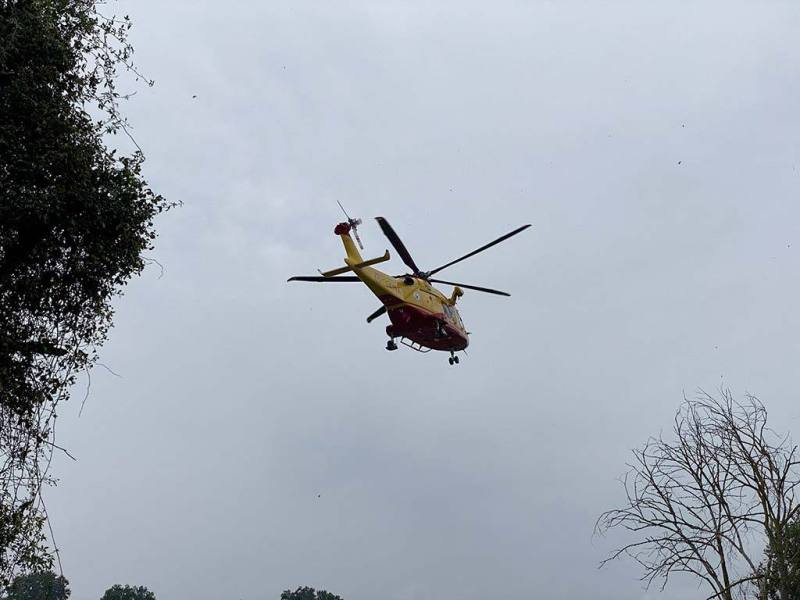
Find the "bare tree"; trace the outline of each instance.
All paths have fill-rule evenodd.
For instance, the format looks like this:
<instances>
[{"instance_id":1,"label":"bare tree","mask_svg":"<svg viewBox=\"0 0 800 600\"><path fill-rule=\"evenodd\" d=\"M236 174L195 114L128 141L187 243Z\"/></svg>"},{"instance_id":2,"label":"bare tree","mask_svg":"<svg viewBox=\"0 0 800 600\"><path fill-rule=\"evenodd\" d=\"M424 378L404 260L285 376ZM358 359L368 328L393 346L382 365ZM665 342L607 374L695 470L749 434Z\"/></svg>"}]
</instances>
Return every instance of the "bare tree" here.
<instances>
[{"instance_id":1,"label":"bare tree","mask_svg":"<svg viewBox=\"0 0 800 600\"><path fill-rule=\"evenodd\" d=\"M595 530L602 534L615 527L630 531L632 540L612 552L600 565L625 555L637 561L645 571L642 577L648 587L658 580L663 590L673 574L686 573L699 577L711 591L708 597L728 600L751 597L767 600L767 588L761 559L767 546L770 550L768 567L781 600L790 600L788 579L791 570L786 532L800 510L796 497L800 476L798 471L797 446L768 427L766 409L756 397L749 395L741 402L735 400L729 390L721 390L719 397L702 392L696 399L685 399L674 420L671 437L650 438L642 448L634 450L630 469L623 480L627 500L622 507L605 512L598 520Z\"/></svg>"}]
</instances>

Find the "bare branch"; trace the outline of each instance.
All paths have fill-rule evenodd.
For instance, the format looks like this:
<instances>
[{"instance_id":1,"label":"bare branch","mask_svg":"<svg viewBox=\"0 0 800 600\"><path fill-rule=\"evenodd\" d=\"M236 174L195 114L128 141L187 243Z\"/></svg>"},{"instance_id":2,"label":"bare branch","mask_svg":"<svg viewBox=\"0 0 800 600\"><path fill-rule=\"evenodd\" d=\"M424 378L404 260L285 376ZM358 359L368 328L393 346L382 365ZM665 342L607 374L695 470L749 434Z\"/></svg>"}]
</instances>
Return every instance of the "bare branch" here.
<instances>
[{"instance_id":1,"label":"bare branch","mask_svg":"<svg viewBox=\"0 0 800 600\"><path fill-rule=\"evenodd\" d=\"M672 437L652 438L633 453L630 469L623 479L626 500L624 506L603 513L596 522L595 533L603 534L614 528L634 533L634 539L611 552L601 566L624 555L631 557L644 569L642 580L649 586L658 579L663 589L673 573L690 573L701 579L714 593L709 597L733 600L733 591L759 585L765 574L759 559L767 545L771 549L773 570L788 572L787 552L783 538L788 524L800 514L794 495L799 485L797 450L787 435L780 436L767 426L767 411L755 396L748 395L743 402L736 401L729 390L723 389L716 397L701 390L695 399L685 399L673 420Z\"/></svg>"}]
</instances>

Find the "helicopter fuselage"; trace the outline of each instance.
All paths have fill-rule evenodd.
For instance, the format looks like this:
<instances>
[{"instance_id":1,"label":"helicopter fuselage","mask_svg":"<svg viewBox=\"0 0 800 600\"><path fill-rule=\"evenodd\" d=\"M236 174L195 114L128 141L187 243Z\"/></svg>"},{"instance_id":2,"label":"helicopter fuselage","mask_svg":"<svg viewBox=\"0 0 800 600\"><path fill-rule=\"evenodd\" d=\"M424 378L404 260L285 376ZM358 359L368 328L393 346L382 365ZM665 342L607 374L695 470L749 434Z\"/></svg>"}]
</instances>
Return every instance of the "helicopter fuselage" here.
<instances>
[{"instance_id":1,"label":"helicopter fuselage","mask_svg":"<svg viewBox=\"0 0 800 600\"><path fill-rule=\"evenodd\" d=\"M468 335L455 304L461 293L460 287L456 289L451 297L446 296L424 279L410 275L392 276L370 266L352 268L353 273L374 293L386 308L391 324L386 327L386 331L390 338L405 338L425 348L452 352L464 350L469 344ZM340 224L335 232L342 238L347 254L346 264L351 267L364 262L350 236L348 224Z\"/></svg>"},{"instance_id":2,"label":"helicopter fuselage","mask_svg":"<svg viewBox=\"0 0 800 600\"><path fill-rule=\"evenodd\" d=\"M449 298L423 279L411 276L394 277L370 267L353 271L370 289L386 307L391 324L387 326L386 331L390 338L406 338L424 347L445 351L461 351L469 345L468 336L453 298Z\"/></svg>"}]
</instances>

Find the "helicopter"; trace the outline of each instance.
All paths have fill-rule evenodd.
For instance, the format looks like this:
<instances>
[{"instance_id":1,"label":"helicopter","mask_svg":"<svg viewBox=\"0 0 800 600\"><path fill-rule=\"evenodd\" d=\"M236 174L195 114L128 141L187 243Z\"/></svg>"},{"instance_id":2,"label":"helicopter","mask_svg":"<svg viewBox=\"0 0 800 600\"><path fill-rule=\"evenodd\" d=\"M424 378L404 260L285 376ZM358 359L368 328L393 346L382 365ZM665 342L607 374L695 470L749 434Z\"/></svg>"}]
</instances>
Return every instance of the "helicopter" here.
<instances>
[{"instance_id":1,"label":"helicopter","mask_svg":"<svg viewBox=\"0 0 800 600\"><path fill-rule=\"evenodd\" d=\"M359 251L364 249L357 231L362 219L351 219L340 202L339 204L348 221L337 224L333 233L341 238L346 252L345 266L325 272L319 271L320 276L292 276L287 281L338 283L349 282L363 282L383 304L365 320L369 323L387 313L391 323L385 328L389 339L386 346L387 351L398 350L397 339L406 346L423 354L432 350L450 352L449 365L459 364L457 352L464 351L469 343L469 336L455 303L464 293L462 288L503 296L511 296L507 292L433 278L436 273L477 254L529 228L530 224L524 225L465 255L429 271L422 271L417 265L405 245L387 220L382 217L376 217L377 224L411 272L393 277L372 266L390 260L389 250L379 257L364 261ZM449 297L434 287L432 283L454 286ZM359 244L356 248L351 232ZM351 272L355 275L342 275Z\"/></svg>"}]
</instances>

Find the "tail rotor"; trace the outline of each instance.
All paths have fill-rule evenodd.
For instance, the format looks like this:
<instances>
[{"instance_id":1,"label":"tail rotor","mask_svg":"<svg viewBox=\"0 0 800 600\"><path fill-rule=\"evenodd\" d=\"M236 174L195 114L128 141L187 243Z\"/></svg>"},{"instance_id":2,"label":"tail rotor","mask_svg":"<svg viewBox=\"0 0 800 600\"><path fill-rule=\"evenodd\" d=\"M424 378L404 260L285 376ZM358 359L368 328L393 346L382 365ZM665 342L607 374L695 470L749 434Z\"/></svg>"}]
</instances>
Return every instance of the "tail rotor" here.
<instances>
[{"instance_id":1,"label":"tail rotor","mask_svg":"<svg viewBox=\"0 0 800 600\"><path fill-rule=\"evenodd\" d=\"M358 234L357 227L362 224L362 219L354 219L350 217L346 211L341 203L337 199L337 203L345 215L360 249L364 251L364 247L362 243Z\"/></svg>"}]
</instances>

